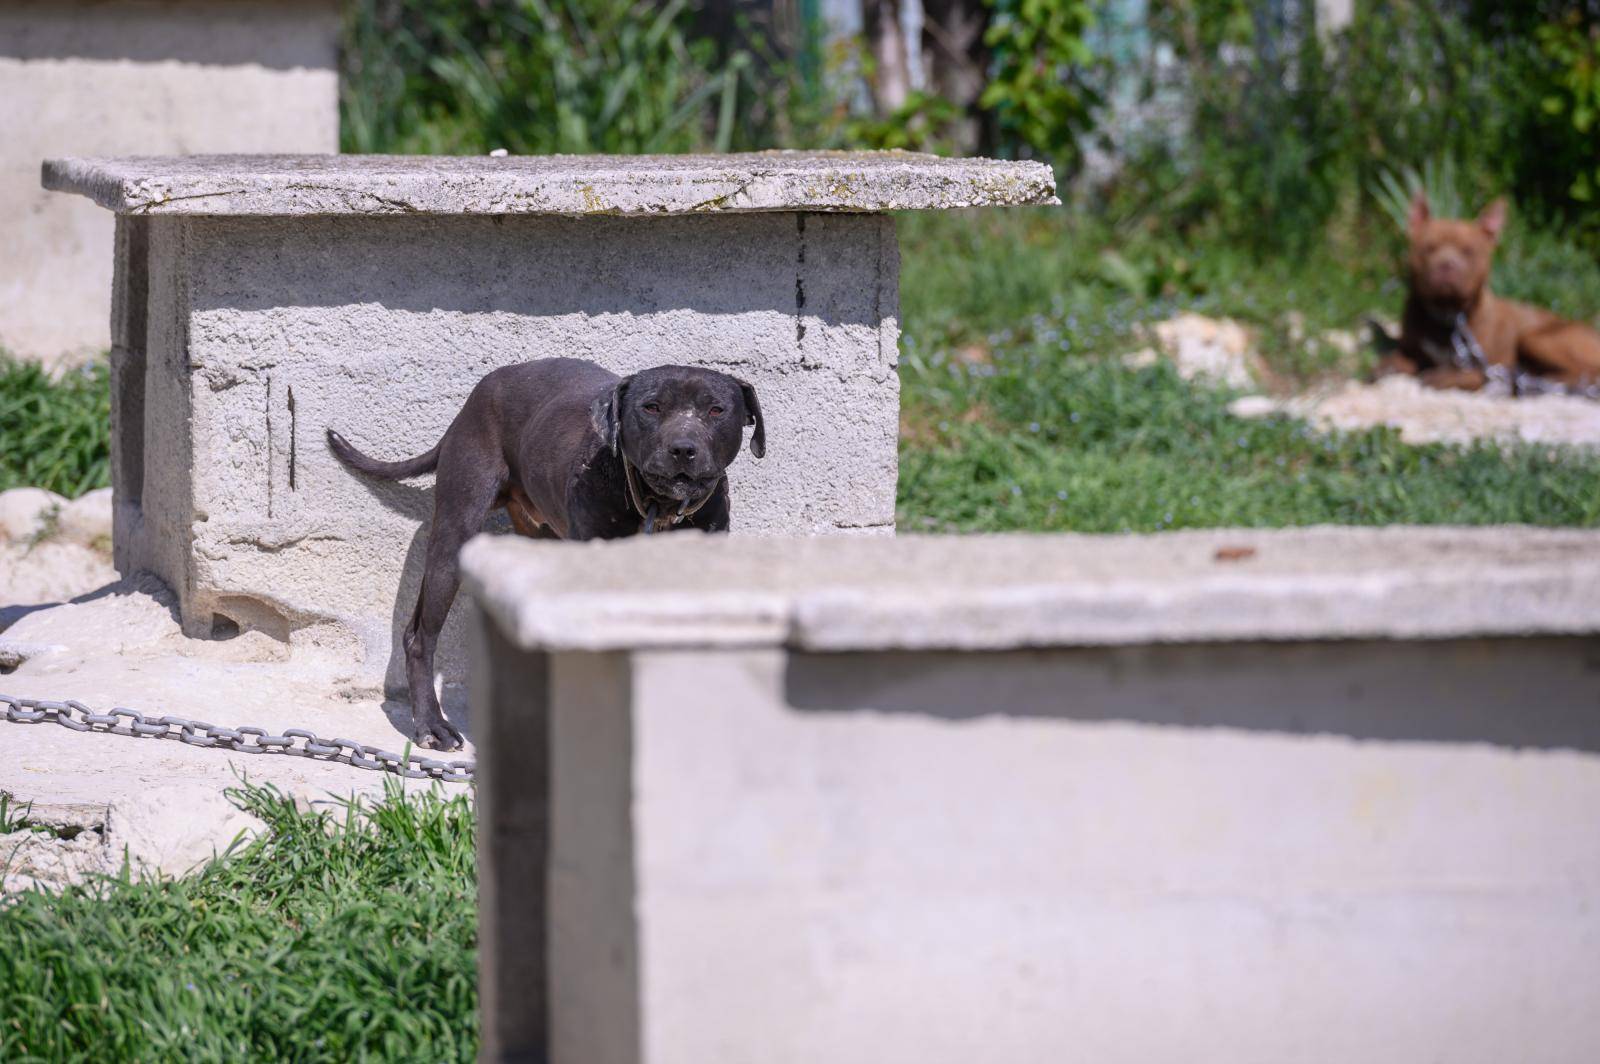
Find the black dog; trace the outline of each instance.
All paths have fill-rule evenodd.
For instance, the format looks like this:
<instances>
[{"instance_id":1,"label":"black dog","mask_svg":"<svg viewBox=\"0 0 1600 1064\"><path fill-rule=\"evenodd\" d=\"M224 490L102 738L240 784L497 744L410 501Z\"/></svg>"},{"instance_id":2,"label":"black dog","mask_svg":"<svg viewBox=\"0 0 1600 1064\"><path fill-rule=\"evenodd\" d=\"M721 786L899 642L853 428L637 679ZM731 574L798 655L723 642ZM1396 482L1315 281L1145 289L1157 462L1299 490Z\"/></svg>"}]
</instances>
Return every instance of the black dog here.
<instances>
[{"instance_id":1,"label":"black dog","mask_svg":"<svg viewBox=\"0 0 1600 1064\"><path fill-rule=\"evenodd\" d=\"M436 641L459 586L459 551L495 508L506 507L516 531L532 537L580 540L613 538L683 526L723 532L731 525L725 471L739 452L744 425L755 426L749 449L758 458L765 454L764 422L753 386L717 371L678 366L659 366L622 379L590 363L561 357L494 370L481 380L435 448L408 461L384 462L363 455L331 428L327 434L331 449L345 464L362 473L390 480L437 471L434 515L419 598L403 639L417 745L445 750L456 749L463 738L442 716L432 680Z\"/></svg>"}]
</instances>

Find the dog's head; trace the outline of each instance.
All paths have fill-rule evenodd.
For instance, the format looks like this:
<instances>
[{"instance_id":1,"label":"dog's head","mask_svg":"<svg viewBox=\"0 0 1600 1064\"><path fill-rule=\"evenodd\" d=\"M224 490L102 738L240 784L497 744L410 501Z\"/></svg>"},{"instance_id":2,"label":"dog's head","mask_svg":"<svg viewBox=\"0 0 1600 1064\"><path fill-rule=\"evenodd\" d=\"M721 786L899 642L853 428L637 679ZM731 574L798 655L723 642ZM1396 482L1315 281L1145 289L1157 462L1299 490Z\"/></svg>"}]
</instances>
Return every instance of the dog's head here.
<instances>
[{"instance_id":1,"label":"dog's head","mask_svg":"<svg viewBox=\"0 0 1600 1064\"><path fill-rule=\"evenodd\" d=\"M1432 216L1426 196L1420 192L1413 201L1409 218L1409 270L1412 292L1426 303L1450 310L1464 309L1475 302L1489 279L1492 255L1506 222L1507 206L1503 198L1488 204L1476 220L1439 219Z\"/></svg>"},{"instance_id":2,"label":"dog's head","mask_svg":"<svg viewBox=\"0 0 1600 1064\"><path fill-rule=\"evenodd\" d=\"M704 498L716 485L741 448L744 426L754 426L749 449L758 459L765 454L765 427L755 390L749 383L713 370L680 366L660 366L628 376L591 405L592 425L606 447L624 456L640 473L652 492L660 497L690 503Z\"/></svg>"}]
</instances>

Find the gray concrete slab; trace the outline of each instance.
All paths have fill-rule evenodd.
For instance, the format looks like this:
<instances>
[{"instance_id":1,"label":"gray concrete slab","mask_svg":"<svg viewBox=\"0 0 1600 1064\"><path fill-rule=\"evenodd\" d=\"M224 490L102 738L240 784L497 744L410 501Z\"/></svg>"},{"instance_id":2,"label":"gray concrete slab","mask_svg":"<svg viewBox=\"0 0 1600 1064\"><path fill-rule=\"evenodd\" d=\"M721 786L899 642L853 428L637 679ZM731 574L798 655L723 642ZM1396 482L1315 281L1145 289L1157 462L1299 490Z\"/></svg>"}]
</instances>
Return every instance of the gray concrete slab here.
<instances>
[{"instance_id":1,"label":"gray concrete slab","mask_svg":"<svg viewBox=\"0 0 1600 1064\"><path fill-rule=\"evenodd\" d=\"M51 159L42 168L45 188L80 194L117 213L160 215L649 215L775 211L873 212L1056 203L1053 173L1045 163L945 158L909 152L768 152L742 154L661 156L415 157L367 155L243 155Z\"/></svg>"},{"instance_id":2,"label":"gray concrete slab","mask_svg":"<svg viewBox=\"0 0 1600 1064\"><path fill-rule=\"evenodd\" d=\"M334 152L338 147L338 4L329 0L0 0L0 240L0 348L27 359L60 365L100 355L107 349L114 220L87 203L52 195L40 188L40 162L54 155L255 151Z\"/></svg>"},{"instance_id":3,"label":"gray concrete slab","mask_svg":"<svg viewBox=\"0 0 1600 1064\"><path fill-rule=\"evenodd\" d=\"M518 741L487 744L478 779L484 1060L595 1064L669 1064L1108 1061L1574 1061L1592 1055L1600 1025L1587 993L1600 975L1600 842L1591 813L1600 796L1599 533L1525 529L1318 529L1122 537L1050 536L784 540L672 537L599 546L477 541L467 548L468 577L481 611L471 685L479 733Z\"/></svg>"},{"instance_id":4,"label":"gray concrete slab","mask_svg":"<svg viewBox=\"0 0 1600 1064\"><path fill-rule=\"evenodd\" d=\"M1329 527L1286 530L1214 530L1138 536L1030 535L823 540L682 535L607 544L545 544L479 537L463 552L467 586L509 636L526 647L581 650L782 644L810 649L1090 646L1136 643L1566 634L1600 632L1600 532L1501 528L1400 528Z\"/></svg>"}]
</instances>

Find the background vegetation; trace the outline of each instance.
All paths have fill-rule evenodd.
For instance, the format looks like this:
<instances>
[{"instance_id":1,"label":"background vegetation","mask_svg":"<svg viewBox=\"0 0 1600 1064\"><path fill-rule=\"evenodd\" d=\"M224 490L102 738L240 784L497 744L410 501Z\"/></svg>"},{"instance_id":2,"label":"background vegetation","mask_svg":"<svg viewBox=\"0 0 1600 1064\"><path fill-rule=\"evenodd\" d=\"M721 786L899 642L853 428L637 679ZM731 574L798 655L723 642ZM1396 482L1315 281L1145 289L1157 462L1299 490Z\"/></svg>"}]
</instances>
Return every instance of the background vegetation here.
<instances>
[{"instance_id":1,"label":"background vegetation","mask_svg":"<svg viewBox=\"0 0 1600 1064\"><path fill-rule=\"evenodd\" d=\"M19 486L40 486L72 498L109 482L109 374L104 364L96 364L53 381L39 366L10 361L0 350L0 448L0 491Z\"/></svg>"}]
</instances>

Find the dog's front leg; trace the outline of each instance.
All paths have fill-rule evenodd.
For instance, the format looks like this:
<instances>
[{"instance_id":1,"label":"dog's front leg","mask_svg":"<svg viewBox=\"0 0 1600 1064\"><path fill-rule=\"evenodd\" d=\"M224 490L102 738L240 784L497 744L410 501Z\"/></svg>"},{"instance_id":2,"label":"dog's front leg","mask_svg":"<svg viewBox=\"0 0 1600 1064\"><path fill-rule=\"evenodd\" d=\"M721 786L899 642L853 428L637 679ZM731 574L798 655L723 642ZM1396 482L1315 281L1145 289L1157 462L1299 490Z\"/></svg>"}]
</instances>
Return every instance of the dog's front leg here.
<instances>
[{"instance_id":1,"label":"dog's front leg","mask_svg":"<svg viewBox=\"0 0 1600 1064\"><path fill-rule=\"evenodd\" d=\"M1471 368L1438 367L1422 372L1419 379L1424 386L1435 389L1457 389L1471 391L1481 390L1487 382L1487 376L1483 371Z\"/></svg>"}]
</instances>

